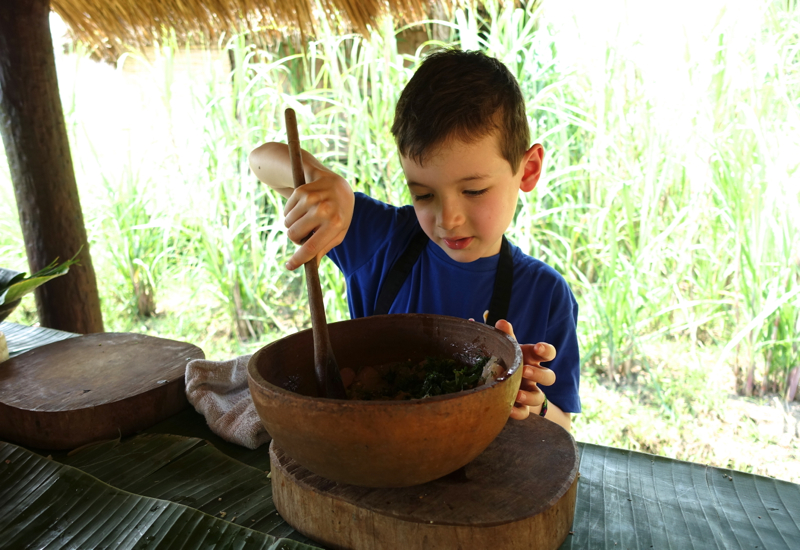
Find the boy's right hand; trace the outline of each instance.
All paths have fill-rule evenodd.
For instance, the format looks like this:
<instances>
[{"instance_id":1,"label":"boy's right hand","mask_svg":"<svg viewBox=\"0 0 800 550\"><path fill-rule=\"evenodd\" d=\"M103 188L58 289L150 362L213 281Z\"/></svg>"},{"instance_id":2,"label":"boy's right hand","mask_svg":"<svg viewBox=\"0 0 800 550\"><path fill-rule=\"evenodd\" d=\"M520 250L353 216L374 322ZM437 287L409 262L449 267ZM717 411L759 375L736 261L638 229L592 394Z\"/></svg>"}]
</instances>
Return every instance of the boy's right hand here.
<instances>
[{"instance_id":1,"label":"boy's right hand","mask_svg":"<svg viewBox=\"0 0 800 550\"><path fill-rule=\"evenodd\" d=\"M354 208L354 195L352 189L344 178L317 165L309 174L315 178L293 191L284 208L285 222L288 237L295 243L301 245L286 264L287 269L294 270L315 257L318 263L326 253L343 241L351 222Z\"/></svg>"},{"instance_id":2,"label":"boy's right hand","mask_svg":"<svg viewBox=\"0 0 800 550\"><path fill-rule=\"evenodd\" d=\"M346 180L328 169L308 152L302 151L302 162L306 183L295 190L288 147L285 143L271 142L262 144L249 154L249 164L256 177L288 200L284 210L285 222L290 240L301 245L285 265L289 270L293 270L314 258L319 261L328 251L342 242L351 222L354 205L354 194Z\"/></svg>"}]
</instances>

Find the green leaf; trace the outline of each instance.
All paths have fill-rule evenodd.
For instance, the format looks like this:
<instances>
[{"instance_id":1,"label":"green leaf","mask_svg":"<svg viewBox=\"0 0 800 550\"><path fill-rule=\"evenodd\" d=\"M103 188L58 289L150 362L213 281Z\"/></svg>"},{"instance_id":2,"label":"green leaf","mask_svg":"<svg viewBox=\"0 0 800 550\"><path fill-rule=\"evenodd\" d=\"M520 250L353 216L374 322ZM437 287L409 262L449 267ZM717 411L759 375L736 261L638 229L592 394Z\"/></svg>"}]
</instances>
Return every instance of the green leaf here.
<instances>
[{"instance_id":1,"label":"green leaf","mask_svg":"<svg viewBox=\"0 0 800 550\"><path fill-rule=\"evenodd\" d=\"M66 274L70 266L78 263L77 255L81 252L79 251L74 257L58 266L58 258L46 267L31 276L26 278L24 273L19 273L4 282L0 281L0 305L13 302L19 299L53 278Z\"/></svg>"},{"instance_id":2,"label":"green leaf","mask_svg":"<svg viewBox=\"0 0 800 550\"><path fill-rule=\"evenodd\" d=\"M25 278L25 273L3 268L0 268L0 291L6 288L12 284L17 282Z\"/></svg>"},{"instance_id":3,"label":"green leaf","mask_svg":"<svg viewBox=\"0 0 800 550\"><path fill-rule=\"evenodd\" d=\"M574 520L570 534L559 550L638 548L665 548L694 550L745 548L794 549L800 533L800 485L766 477L648 454L579 442L581 462Z\"/></svg>"},{"instance_id":4,"label":"green leaf","mask_svg":"<svg viewBox=\"0 0 800 550\"><path fill-rule=\"evenodd\" d=\"M143 434L121 442L114 440L87 447L55 459L77 468L117 488L141 495L167 500L188 506L209 514L219 516L223 512L225 519L255 530L280 536L286 536L295 530L278 515L272 500L271 482L265 471L250 467L225 455L205 440L166 434Z\"/></svg>"},{"instance_id":5,"label":"green leaf","mask_svg":"<svg viewBox=\"0 0 800 550\"><path fill-rule=\"evenodd\" d=\"M173 502L133 494L111 486L82 471L42 457L15 445L0 442L0 539L5 547L14 548L107 548L130 547L239 548L277 550L301 550L313 548L300 542L273 537ZM210 473L208 465L194 462L193 475L183 488L185 494L195 494L205 486ZM191 454L192 448L205 446L195 440L176 441L172 444L179 448L179 455ZM160 459L163 465L169 464L169 458L176 450L168 447L158 457L148 462L152 465ZM131 461L122 461L117 463L118 468L130 467ZM87 451L97 453L98 449L90 447ZM114 468L104 467L104 471L113 472Z\"/></svg>"}]
</instances>

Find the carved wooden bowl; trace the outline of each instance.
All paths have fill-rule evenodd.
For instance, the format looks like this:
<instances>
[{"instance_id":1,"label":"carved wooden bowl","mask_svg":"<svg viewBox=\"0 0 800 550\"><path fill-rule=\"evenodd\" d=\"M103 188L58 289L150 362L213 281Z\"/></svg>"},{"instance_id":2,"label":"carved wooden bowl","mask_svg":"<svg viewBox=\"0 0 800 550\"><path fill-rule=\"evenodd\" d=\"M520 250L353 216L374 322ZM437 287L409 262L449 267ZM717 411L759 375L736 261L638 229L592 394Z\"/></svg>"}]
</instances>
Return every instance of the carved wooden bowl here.
<instances>
[{"instance_id":1,"label":"carved wooden bowl","mask_svg":"<svg viewBox=\"0 0 800 550\"><path fill-rule=\"evenodd\" d=\"M480 323L438 315L405 314L377 316L334 323L329 326L333 349L340 369L374 366L407 360L421 360L430 356L466 359L487 355L498 357L507 371L500 379L474 389L430 398L399 401L354 401L317 398L313 362L313 337L310 329L291 335L263 347L253 355L248 365L249 387L261 420L277 445L308 470L333 481L368 487L403 487L425 483L450 473L469 463L487 448L505 426L519 388L522 373L520 349L515 340L498 330Z\"/></svg>"}]
</instances>

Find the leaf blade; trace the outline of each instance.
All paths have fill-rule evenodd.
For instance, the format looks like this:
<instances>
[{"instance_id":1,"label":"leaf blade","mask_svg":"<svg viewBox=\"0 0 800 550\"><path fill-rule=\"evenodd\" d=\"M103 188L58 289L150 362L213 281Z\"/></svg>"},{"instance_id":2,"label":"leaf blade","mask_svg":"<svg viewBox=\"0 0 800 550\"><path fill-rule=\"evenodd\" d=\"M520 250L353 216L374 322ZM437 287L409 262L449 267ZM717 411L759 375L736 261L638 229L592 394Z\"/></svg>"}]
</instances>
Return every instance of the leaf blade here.
<instances>
[{"instance_id":1,"label":"leaf blade","mask_svg":"<svg viewBox=\"0 0 800 550\"><path fill-rule=\"evenodd\" d=\"M100 547L129 548L135 545L148 546L154 543L171 547L212 548L265 548L280 547L289 550L303 550L314 548L296 541L280 539L208 515L187 506L130 493L111 486L76 468L46 459L15 445L0 441L0 540L12 547L60 548L65 547Z\"/></svg>"}]
</instances>

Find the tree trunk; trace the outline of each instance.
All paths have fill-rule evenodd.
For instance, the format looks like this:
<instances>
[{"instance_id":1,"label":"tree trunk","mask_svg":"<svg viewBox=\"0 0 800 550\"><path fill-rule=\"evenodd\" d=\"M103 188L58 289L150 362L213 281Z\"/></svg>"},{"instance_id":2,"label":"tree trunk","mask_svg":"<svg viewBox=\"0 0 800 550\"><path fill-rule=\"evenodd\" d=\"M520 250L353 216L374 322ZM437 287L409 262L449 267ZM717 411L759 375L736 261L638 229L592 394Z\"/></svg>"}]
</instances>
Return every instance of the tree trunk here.
<instances>
[{"instance_id":1,"label":"tree trunk","mask_svg":"<svg viewBox=\"0 0 800 550\"><path fill-rule=\"evenodd\" d=\"M78 333L103 332L103 324L96 281L85 230L59 93L49 21L49 0L12 0L0 6L0 128L6 151L31 273L37 271L57 258L64 262L80 251L80 265L71 267L68 274L50 281L36 290L37 309L42 326Z\"/></svg>"}]
</instances>

